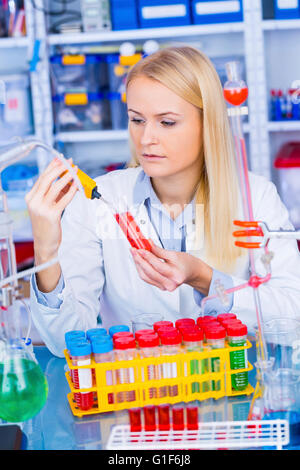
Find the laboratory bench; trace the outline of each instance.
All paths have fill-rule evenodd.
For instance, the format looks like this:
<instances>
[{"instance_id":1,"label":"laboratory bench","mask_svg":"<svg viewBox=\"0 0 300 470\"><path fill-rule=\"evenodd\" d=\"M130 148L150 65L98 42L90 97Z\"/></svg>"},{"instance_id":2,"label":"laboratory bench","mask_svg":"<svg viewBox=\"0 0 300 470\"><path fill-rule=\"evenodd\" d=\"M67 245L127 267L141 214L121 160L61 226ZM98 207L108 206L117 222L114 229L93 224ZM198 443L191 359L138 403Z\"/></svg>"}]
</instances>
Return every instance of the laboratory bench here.
<instances>
[{"instance_id":1,"label":"laboratory bench","mask_svg":"<svg viewBox=\"0 0 300 470\"><path fill-rule=\"evenodd\" d=\"M26 437L26 450L105 450L111 430L114 425L129 423L128 410L90 415L80 418L73 415L66 396L70 391L65 375L67 364L65 359L53 356L45 346L35 346L34 351L37 359L45 374L49 388L47 402L41 411L32 419L20 424L22 430ZM223 398L217 400L211 399L199 402L199 421L205 422L224 421L241 421L247 419L252 395ZM255 361L255 346L248 350L248 360L252 365ZM255 383L255 368L249 372L249 381L254 387Z\"/></svg>"}]
</instances>

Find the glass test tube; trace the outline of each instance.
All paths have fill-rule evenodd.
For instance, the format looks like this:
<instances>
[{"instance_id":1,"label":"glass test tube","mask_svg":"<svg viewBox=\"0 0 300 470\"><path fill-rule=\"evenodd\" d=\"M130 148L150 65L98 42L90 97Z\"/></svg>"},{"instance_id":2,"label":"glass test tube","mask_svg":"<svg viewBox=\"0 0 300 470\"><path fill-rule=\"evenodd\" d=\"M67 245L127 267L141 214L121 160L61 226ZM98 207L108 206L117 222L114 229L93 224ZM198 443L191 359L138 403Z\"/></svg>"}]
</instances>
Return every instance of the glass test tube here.
<instances>
[{"instance_id":1,"label":"glass test tube","mask_svg":"<svg viewBox=\"0 0 300 470\"><path fill-rule=\"evenodd\" d=\"M145 431L155 431L156 429L156 407L153 405L148 405L143 408L144 414L144 425Z\"/></svg>"},{"instance_id":2,"label":"glass test tube","mask_svg":"<svg viewBox=\"0 0 300 470\"><path fill-rule=\"evenodd\" d=\"M198 329L199 330L182 330L183 348L188 352L199 351L203 351L203 339L204 335L202 330ZM186 373L186 375L202 374L205 372L203 359L202 361L195 360L191 360L189 364L189 369ZM191 385L191 389L192 393L200 392L203 388L199 382L193 382Z\"/></svg>"},{"instance_id":3,"label":"glass test tube","mask_svg":"<svg viewBox=\"0 0 300 470\"><path fill-rule=\"evenodd\" d=\"M117 338L114 342L115 352L115 360L120 361L129 361L135 359L137 354L136 347L136 343L134 338L130 336L125 336ZM124 368L116 370L116 379L118 384L134 384L135 382L134 367ZM136 393L134 387L131 391L123 392L118 392L117 394L116 401L119 403L126 401L127 402L131 402L136 400Z\"/></svg>"},{"instance_id":4,"label":"glass test tube","mask_svg":"<svg viewBox=\"0 0 300 470\"><path fill-rule=\"evenodd\" d=\"M85 332L82 330L72 330L65 333L65 340L66 348L69 354L70 358L71 361L72 359L70 353L70 343L75 341L76 342L80 341L85 341L86 340L85 336ZM74 369L72 369L68 372L70 372L70 378L71 376L72 383L74 383L73 374Z\"/></svg>"},{"instance_id":5,"label":"glass test tube","mask_svg":"<svg viewBox=\"0 0 300 470\"><path fill-rule=\"evenodd\" d=\"M175 332L165 330L160 335L161 347L161 355L169 356L179 354L181 351L181 347L182 337L179 331ZM178 373L177 368L176 362L164 362L161 367L161 377L165 379L172 378L176 378ZM173 397L178 395L178 385L173 385L169 386L160 387L159 392L160 397L172 396Z\"/></svg>"},{"instance_id":6,"label":"glass test tube","mask_svg":"<svg viewBox=\"0 0 300 470\"><path fill-rule=\"evenodd\" d=\"M162 404L158 406L158 427L160 431L166 431L170 430L171 425L170 418L170 405L168 404Z\"/></svg>"},{"instance_id":7,"label":"glass test tube","mask_svg":"<svg viewBox=\"0 0 300 470\"><path fill-rule=\"evenodd\" d=\"M133 408L128 410L129 412L130 428L131 432L140 432L142 429L141 413L141 409L139 408Z\"/></svg>"},{"instance_id":8,"label":"glass test tube","mask_svg":"<svg viewBox=\"0 0 300 470\"><path fill-rule=\"evenodd\" d=\"M185 426L184 415L184 405L180 403L172 405L172 427L174 431L184 430Z\"/></svg>"},{"instance_id":9,"label":"glass test tube","mask_svg":"<svg viewBox=\"0 0 300 470\"><path fill-rule=\"evenodd\" d=\"M72 362L73 366L83 366L91 364L91 344L86 341L86 342L75 343L73 342L70 343L70 354L72 358ZM73 378L74 388L80 389L91 388L92 386L92 372L91 368L86 368L84 369L73 369ZM80 392L75 394L75 399L78 407L82 410L89 410L93 405L93 392Z\"/></svg>"},{"instance_id":10,"label":"glass test tube","mask_svg":"<svg viewBox=\"0 0 300 470\"><path fill-rule=\"evenodd\" d=\"M228 342L231 347L245 346L247 341L247 326L242 324L232 324L228 326L227 331ZM241 349L243 350L230 352L230 365L231 369L243 369L248 367L247 353L247 349ZM248 372L239 372L241 373L233 374L231 377L232 388L235 390L241 391L246 389L248 385Z\"/></svg>"},{"instance_id":11,"label":"glass test tube","mask_svg":"<svg viewBox=\"0 0 300 470\"><path fill-rule=\"evenodd\" d=\"M143 249L151 251L151 244L148 239L145 238L131 213L128 211L124 212L115 214L115 218L120 227L127 238L127 239L132 247L138 249Z\"/></svg>"},{"instance_id":12,"label":"glass test tube","mask_svg":"<svg viewBox=\"0 0 300 470\"><path fill-rule=\"evenodd\" d=\"M213 326L206 329L205 333L206 335L206 341L209 346L213 349L220 349L225 347L226 329L221 326L217 327ZM220 357L214 357L209 360L210 370L212 372L220 372ZM220 390L220 380L212 380L211 385L212 391L216 391Z\"/></svg>"},{"instance_id":13,"label":"glass test tube","mask_svg":"<svg viewBox=\"0 0 300 470\"><path fill-rule=\"evenodd\" d=\"M197 430L198 428L198 407L197 402L191 402L186 405L187 418L187 429L190 430Z\"/></svg>"},{"instance_id":14,"label":"glass test tube","mask_svg":"<svg viewBox=\"0 0 300 470\"><path fill-rule=\"evenodd\" d=\"M111 339L105 339L97 338L93 337L92 346L92 350L94 361L97 363L106 363L113 362L114 358L113 343ZM103 385L111 386L115 384L113 370L106 370L106 380L105 384L97 384L98 386ZM108 393L107 398L108 404L112 404L115 402L113 393Z\"/></svg>"},{"instance_id":15,"label":"glass test tube","mask_svg":"<svg viewBox=\"0 0 300 470\"><path fill-rule=\"evenodd\" d=\"M138 343L140 350L140 354L141 358L158 357L160 356L159 340L159 336L155 333L153 334L140 336ZM144 375L144 370L142 370L142 381L156 380L160 378L160 371L159 366L154 364L147 365L146 374L146 378ZM151 387L148 391L148 395L143 399L150 399L157 398L158 395L156 387Z\"/></svg>"}]
</instances>

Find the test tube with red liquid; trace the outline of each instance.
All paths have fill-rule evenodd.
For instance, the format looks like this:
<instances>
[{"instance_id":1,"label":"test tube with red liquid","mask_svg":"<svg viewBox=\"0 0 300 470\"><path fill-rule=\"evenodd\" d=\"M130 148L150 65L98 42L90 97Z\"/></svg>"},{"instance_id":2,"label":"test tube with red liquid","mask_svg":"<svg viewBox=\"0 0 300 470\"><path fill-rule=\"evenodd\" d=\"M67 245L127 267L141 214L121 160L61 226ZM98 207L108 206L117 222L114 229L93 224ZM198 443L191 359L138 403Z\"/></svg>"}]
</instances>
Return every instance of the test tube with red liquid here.
<instances>
[{"instance_id":1,"label":"test tube with red liquid","mask_svg":"<svg viewBox=\"0 0 300 470\"><path fill-rule=\"evenodd\" d=\"M144 410L144 425L145 431L155 431L156 429L156 407L153 405L148 405L150 406L145 406L143 410Z\"/></svg>"},{"instance_id":2,"label":"test tube with red liquid","mask_svg":"<svg viewBox=\"0 0 300 470\"><path fill-rule=\"evenodd\" d=\"M184 407L183 405L179 403L172 406L172 426L173 430L178 431L183 430L185 429L184 414Z\"/></svg>"},{"instance_id":3,"label":"test tube with red liquid","mask_svg":"<svg viewBox=\"0 0 300 470\"><path fill-rule=\"evenodd\" d=\"M72 362L73 366L85 366L91 364L91 344L87 342L73 343L70 344L70 354L72 358ZM92 387L92 372L91 368L86 368L82 369L73 369L73 383L75 389L83 389ZM74 397L77 404L78 408L85 411L91 409L93 405L93 392L79 392L74 394Z\"/></svg>"},{"instance_id":4,"label":"test tube with red liquid","mask_svg":"<svg viewBox=\"0 0 300 470\"><path fill-rule=\"evenodd\" d=\"M130 428L131 432L140 432L142 429L141 413L141 409L139 408L133 408L129 410Z\"/></svg>"},{"instance_id":5,"label":"test tube with red liquid","mask_svg":"<svg viewBox=\"0 0 300 470\"><path fill-rule=\"evenodd\" d=\"M132 247L138 249L143 249L151 251L151 244L148 239L145 238L131 213L128 211L124 211L126 212L118 213L114 214L116 220L129 242Z\"/></svg>"},{"instance_id":6,"label":"test tube with red liquid","mask_svg":"<svg viewBox=\"0 0 300 470\"><path fill-rule=\"evenodd\" d=\"M190 430L197 430L198 428L198 407L196 403L194 402L189 402L186 407L187 417L187 429Z\"/></svg>"}]
</instances>

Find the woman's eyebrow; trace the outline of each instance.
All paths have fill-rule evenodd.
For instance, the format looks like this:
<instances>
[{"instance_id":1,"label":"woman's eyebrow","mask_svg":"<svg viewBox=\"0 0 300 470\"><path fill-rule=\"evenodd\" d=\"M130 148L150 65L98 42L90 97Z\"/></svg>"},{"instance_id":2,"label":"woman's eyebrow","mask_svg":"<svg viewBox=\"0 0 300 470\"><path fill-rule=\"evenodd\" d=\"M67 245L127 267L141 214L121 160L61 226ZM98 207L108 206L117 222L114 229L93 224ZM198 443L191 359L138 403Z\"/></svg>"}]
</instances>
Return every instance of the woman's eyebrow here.
<instances>
[{"instance_id":1,"label":"woman's eyebrow","mask_svg":"<svg viewBox=\"0 0 300 470\"><path fill-rule=\"evenodd\" d=\"M159 113L154 116L161 116L169 114L172 114L178 116L183 116L180 114L176 113L172 111L164 111L166 112ZM128 112L131 111L137 114L141 115L143 114L135 110L129 108L128 111Z\"/></svg>"}]
</instances>

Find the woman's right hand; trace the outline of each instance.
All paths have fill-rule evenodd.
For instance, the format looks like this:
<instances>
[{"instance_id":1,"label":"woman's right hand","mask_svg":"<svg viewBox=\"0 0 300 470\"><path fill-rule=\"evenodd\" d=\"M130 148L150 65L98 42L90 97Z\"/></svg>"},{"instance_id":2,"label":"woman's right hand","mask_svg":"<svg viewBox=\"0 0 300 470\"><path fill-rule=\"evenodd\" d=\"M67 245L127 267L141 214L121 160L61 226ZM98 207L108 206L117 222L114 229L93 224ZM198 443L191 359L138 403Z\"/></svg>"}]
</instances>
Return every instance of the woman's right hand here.
<instances>
[{"instance_id":1,"label":"woman's right hand","mask_svg":"<svg viewBox=\"0 0 300 470\"><path fill-rule=\"evenodd\" d=\"M61 229L61 216L63 211L73 198L77 190L76 182L72 182L72 175L68 170L61 178L57 179L65 170L65 167L58 158L54 158L45 170L40 176L30 191L25 197L32 226L34 245L35 260L39 264L48 261L57 256L62 234ZM72 158L67 161L72 165ZM77 168L75 165L74 169L76 172Z\"/></svg>"}]
</instances>

